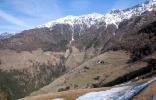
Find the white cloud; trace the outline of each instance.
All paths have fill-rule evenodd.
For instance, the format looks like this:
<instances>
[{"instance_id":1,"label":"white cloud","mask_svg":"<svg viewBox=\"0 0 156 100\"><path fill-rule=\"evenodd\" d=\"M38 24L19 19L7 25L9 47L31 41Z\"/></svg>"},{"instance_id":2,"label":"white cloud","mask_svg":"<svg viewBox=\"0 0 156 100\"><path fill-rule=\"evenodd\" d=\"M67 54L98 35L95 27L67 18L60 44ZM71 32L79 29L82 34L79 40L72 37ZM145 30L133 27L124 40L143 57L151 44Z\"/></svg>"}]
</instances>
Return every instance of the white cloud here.
<instances>
[{"instance_id":1,"label":"white cloud","mask_svg":"<svg viewBox=\"0 0 156 100\"><path fill-rule=\"evenodd\" d=\"M20 26L28 28L30 27L24 23L24 22L17 18L1 10L0 11L0 18L1 18L9 22L18 26Z\"/></svg>"},{"instance_id":2,"label":"white cloud","mask_svg":"<svg viewBox=\"0 0 156 100\"><path fill-rule=\"evenodd\" d=\"M22 30L32 28L34 27L45 23L56 19L62 17L61 11L63 10L57 5L58 1L56 0L12 0L6 1L8 0L2 1L0 0L0 8L3 8L1 9L0 10L0 23L2 20L3 24L4 25L0 24L0 31L7 31L12 29L13 30ZM14 16L7 12L8 10L15 15L17 15L20 17L18 18L15 16ZM19 18L23 18L21 19L23 20L19 19ZM8 21L10 23L7 23ZM5 21L6 23L4 23ZM15 25L12 25L13 24Z\"/></svg>"},{"instance_id":3,"label":"white cloud","mask_svg":"<svg viewBox=\"0 0 156 100\"><path fill-rule=\"evenodd\" d=\"M16 10L20 11L21 12L34 17L38 17L44 19L55 19L59 17L61 17L61 12L60 8L57 4L57 1L55 0L12 0L11 2Z\"/></svg>"}]
</instances>

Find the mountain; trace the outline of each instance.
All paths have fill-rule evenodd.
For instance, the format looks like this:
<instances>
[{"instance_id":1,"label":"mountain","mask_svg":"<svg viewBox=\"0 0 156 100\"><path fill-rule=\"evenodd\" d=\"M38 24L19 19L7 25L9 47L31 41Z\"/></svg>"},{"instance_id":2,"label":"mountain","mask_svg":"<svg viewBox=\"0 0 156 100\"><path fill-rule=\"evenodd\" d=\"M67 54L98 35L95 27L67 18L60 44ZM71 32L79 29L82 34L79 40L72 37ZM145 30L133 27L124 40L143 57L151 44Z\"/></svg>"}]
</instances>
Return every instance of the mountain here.
<instances>
[{"instance_id":1,"label":"mountain","mask_svg":"<svg viewBox=\"0 0 156 100\"><path fill-rule=\"evenodd\" d=\"M4 32L6 33L1 33L0 36L0 41L4 39L9 38L17 33L10 33Z\"/></svg>"},{"instance_id":2,"label":"mountain","mask_svg":"<svg viewBox=\"0 0 156 100\"><path fill-rule=\"evenodd\" d=\"M137 5L133 7L123 10L113 10L108 13L104 15L95 13L86 15L78 16L72 16L72 15L41 25L29 30L25 30L8 38L4 39L0 41L0 91L4 92L12 99L16 99L21 98L25 96L32 95L54 92L76 89L93 88L105 86L113 86L124 82L147 73L151 73L152 68L155 64L155 41L155 37L156 5L156 0L152 0L145 3ZM150 74L151 76L156 74Z\"/></svg>"},{"instance_id":3,"label":"mountain","mask_svg":"<svg viewBox=\"0 0 156 100\"><path fill-rule=\"evenodd\" d=\"M10 39L0 42L1 50L7 49L8 48L19 52L22 51L31 51L40 48L45 51L65 51L68 47L68 43L72 42L78 49L83 50L90 47L90 44L92 47L92 43L88 42L90 41L94 42L95 41L100 41L100 43L107 43L105 46L102 44L98 44L98 52L102 52L101 51L100 49L102 45L103 47L102 51L106 51L111 45L107 45L109 44L108 42L112 40L112 38L114 42L122 36L122 33L135 31L138 30L145 25L155 20L155 12L156 8L155 4L156 2L155 0L151 0L151 1L141 4L135 6L124 10L113 10L109 13L105 15L93 13L93 14L84 15L80 16L69 16L41 25L33 29L23 31L23 32L14 36ZM133 30L129 29L123 29L125 24L129 25L130 24L134 25L132 26ZM116 40L114 41L113 36L117 37ZM97 35L95 38L95 33L97 33ZM130 22L130 21L134 21L135 22ZM114 44L115 43L111 43L110 44ZM139 23L141 24L136 24ZM89 36L87 35L90 34Z\"/></svg>"}]
</instances>

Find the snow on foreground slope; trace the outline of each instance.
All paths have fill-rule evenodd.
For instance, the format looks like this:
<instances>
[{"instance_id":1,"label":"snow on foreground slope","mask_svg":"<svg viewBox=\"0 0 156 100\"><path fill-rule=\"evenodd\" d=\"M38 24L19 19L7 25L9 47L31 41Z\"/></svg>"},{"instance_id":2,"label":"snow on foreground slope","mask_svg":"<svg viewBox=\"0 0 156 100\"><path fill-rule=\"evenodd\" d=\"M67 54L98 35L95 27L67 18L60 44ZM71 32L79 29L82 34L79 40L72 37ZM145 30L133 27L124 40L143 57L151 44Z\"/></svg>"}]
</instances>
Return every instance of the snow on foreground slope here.
<instances>
[{"instance_id":1,"label":"snow on foreground slope","mask_svg":"<svg viewBox=\"0 0 156 100\"><path fill-rule=\"evenodd\" d=\"M75 99L78 100L128 100L130 99L143 89L151 83L155 81L156 81L156 78L153 79L144 83L139 84L131 86L126 86L115 88L113 88L109 90L97 92L91 92L79 97L80 98Z\"/></svg>"},{"instance_id":2,"label":"snow on foreground slope","mask_svg":"<svg viewBox=\"0 0 156 100\"><path fill-rule=\"evenodd\" d=\"M90 92L84 95L77 98L76 100L128 100L135 96L137 94L143 89L151 83L155 81L156 81L156 76L155 78L150 80L146 82L131 86L125 86L121 87L113 88L109 90L96 92ZM64 98L54 98L56 99L51 99L54 100L64 100Z\"/></svg>"}]
</instances>

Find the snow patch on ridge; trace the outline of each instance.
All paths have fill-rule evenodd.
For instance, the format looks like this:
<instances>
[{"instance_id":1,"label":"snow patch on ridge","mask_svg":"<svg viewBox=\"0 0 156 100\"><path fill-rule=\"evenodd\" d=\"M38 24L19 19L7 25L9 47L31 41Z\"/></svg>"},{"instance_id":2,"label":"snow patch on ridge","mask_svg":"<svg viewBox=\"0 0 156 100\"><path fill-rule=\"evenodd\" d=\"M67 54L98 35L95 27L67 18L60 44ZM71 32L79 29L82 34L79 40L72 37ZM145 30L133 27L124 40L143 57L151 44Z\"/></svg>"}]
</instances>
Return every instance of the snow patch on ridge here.
<instances>
[{"instance_id":1,"label":"snow patch on ridge","mask_svg":"<svg viewBox=\"0 0 156 100\"><path fill-rule=\"evenodd\" d=\"M72 34L72 40L70 41L74 41L74 34Z\"/></svg>"}]
</instances>

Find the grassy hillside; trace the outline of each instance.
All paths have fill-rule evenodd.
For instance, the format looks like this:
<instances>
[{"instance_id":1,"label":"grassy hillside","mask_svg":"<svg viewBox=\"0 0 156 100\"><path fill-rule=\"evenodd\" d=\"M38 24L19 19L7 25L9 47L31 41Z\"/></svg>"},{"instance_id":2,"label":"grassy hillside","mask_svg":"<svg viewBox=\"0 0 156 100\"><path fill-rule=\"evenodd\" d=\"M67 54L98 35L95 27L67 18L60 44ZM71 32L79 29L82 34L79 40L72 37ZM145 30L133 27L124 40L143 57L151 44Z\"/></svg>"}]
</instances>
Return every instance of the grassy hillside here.
<instances>
[{"instance_id":1,"label":"grassy hillside","mask_svg":"<svg viewBox=\"0 0 156 100\"><path fill-rule=\"evenodd\" d=\"M28 95L35 90L36 90L48 84L54 80L54 79L60 77L58 76L62 75L65 70L65 67L60 64L56 66L48 65L43 64L43 65L36 66L32 66L31 69L37 71L32 73L31 73L29 69L15 70L10 70L10 72L0 70L0 89L4 91L11 99L12 100L23 97L27 95Z\"/></svg>"},{"instance_id":2,"label":"grassy hillside","mask_svg":"<svg viewBox=\"0 0 156 100\"><path fill-rule=\"evenodd\" d=\"M62 91L67 90L83 89L90 88L105 86L112 86L118 84L119 84L125 81L133 78L140 75L150 72L150 67L148 67L148 63L145 61L140 61L132 63L128 63L128 62L130 59L131 54L125 51L120 51L112 52L114 51L110 51L93 58L92 59L85 62L76 68L70 71L64 75L57 79L53 81L53 82L37 91L34 92L30 95L35 95L47 93ZM102 61L105 63L98 63L98 61Z\"/></svg>"},{"instance_id":3,"label":"grassy hillside","mask_svg":"<svg viewBox=\"0 0 156 100\"><path fill-rule=\"evenodd\" d=\"M17 53L14 51L7 50L5 51L1 51L0 54L1 55L0 58L0 90L7 94L8 97L12 100L13 100L24 97L28 95L32 92L39 89L44 86L47 85L60 76L64 73L65 73L66 69L64 63L64 59L63 54L59 53L46 52L42 52L41 50L30 52L25 52Z\"/></svg>"}]
</instances>

